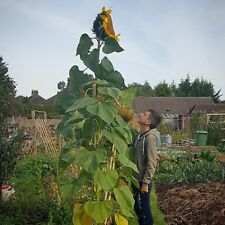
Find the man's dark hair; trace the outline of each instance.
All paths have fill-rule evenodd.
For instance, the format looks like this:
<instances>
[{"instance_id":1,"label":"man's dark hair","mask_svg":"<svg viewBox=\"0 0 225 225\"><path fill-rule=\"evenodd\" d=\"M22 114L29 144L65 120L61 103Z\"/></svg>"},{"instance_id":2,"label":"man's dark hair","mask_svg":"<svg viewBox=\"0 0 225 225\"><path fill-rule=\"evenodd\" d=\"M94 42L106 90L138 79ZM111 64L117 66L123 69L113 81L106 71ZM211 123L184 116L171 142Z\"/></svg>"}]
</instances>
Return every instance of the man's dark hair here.
<instances>
[{"instance_id":1,"label":"man's dark hair","mask_svg":"<svg viewBox=\"0 0 225 225\"><path fill-rule=\"evenodd\" d=\"M160 114L153 109L149 109L148 112L150 112L151 116L150 114L151 118L150 130L151 129L157 128L157 127L159 124L161 120L161 118Z\"/></svg>"}]
</instances>

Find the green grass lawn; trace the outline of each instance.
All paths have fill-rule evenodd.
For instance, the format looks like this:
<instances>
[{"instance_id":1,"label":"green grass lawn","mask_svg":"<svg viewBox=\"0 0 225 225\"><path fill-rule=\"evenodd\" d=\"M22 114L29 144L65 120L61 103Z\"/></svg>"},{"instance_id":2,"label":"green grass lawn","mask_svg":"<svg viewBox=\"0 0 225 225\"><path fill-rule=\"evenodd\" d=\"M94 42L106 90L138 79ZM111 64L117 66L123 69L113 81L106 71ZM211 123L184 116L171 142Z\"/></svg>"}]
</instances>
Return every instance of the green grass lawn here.
<instances>
[{"instance_id":1,"label":"green grass lawn","mask_svg":"<svg viewBox=\"0 0 225 225\"><path fill-rule=\"evenodd\" d=\"M166 223L164 219L164 216L158 207L157 201L157 197L156 192L154 184L151 192L151 207L154 221L154 225L166 225Z\"/></svg>"}]
</instances>

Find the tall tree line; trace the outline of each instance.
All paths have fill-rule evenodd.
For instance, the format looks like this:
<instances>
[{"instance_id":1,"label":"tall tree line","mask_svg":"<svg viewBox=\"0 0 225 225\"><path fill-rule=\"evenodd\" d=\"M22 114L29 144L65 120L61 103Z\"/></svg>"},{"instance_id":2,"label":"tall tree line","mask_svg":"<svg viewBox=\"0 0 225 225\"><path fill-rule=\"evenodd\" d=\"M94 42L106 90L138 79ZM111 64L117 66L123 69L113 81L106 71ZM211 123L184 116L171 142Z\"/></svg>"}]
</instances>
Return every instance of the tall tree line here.
<instances>
[{"instance_id":1,"label":"tall tree line","mask_svg":"<svg viewBox=\"0 0 225 225\"><path fill-rule=\"evenodd\" d=\"M190 80L190 76L188 74L185 79L181 79L180 83L177 86L174 82L174 81L170 84L166 83L165 81L161 82L154 87L152 87L146 80L144 84L134 83L128 85L128 88L135 88L136 90L136 97L138 96L165 97L169 96L186 97L211 97L215 103L216 103L220 102L220 98L222 95L220 94L221 90L216 91L213 84L209 81L206 80L202 78L197 78L193 81Z\"/></svg>"}]
</instances>

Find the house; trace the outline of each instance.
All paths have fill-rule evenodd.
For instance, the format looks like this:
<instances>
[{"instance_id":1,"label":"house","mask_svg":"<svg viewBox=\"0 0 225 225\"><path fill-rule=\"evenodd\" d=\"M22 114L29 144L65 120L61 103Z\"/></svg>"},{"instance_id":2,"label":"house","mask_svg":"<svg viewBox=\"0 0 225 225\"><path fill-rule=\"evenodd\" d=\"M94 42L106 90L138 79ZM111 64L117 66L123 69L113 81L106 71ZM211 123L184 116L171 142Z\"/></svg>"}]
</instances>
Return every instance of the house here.
<instances>
[{"instance_id":1,"label":"house","mask_svg":"<svg viewBox=\"0 0 225 225\"><path fill-rule=\"evenodd\" d=\"M182 129L189 126L190 121L190 117L192 117L193 113L200 112L205 114L209 113L225 111L225 104L215 104L211 98L212 97L136 97L133 101L134 110L137 113L143 112L151 108L154 109L161 114L164 119L168 124L169 122L174 129Z\"/></svg>"},{"instance_id":2,"label":"house","mask_svg":"<svg viewBox=\"0 0 225 225\"><path fill-rule=\"evenodd\" d=\"M46 99L39 95L38 90L32 90L31 92L31 96L28 98L32 101L31 102L39 104L48 105L52 105L56 103L58 95L58 93L55 95L47 99Z\"/></svg>"},{"instance_id":3,"label":"house","mask_svg":"<svg viewBox=\"0 0 225 225\"><path fill-rule=\"evenodd\" d=\"M38 90L32 90L31 95L29 98L32 103L41 104L45 105L44 104L46 103L46 99L42 97L38 94Z\"/></svg>"}]
</instances>

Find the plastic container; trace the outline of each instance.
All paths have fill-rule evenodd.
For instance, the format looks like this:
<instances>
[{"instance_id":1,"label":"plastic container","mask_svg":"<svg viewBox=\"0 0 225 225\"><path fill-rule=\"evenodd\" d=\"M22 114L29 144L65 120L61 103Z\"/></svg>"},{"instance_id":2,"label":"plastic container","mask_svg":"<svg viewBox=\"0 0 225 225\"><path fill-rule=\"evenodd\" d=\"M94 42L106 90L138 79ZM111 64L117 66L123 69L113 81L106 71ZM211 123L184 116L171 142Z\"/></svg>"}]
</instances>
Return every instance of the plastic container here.
<instances>
[{"instance_id":1,"label":"plastic container","mask_svg":"<svg viewBox=\"0 0 225 225\"><path fill-rule=\"evenodd\" d=\"M157 131L157 147L161 147L162 145L161 140L160 133L161 132Z\"/></svg>"},{"instance_id":2,"label":"plastic container","mask_svg":"<svg viewBox=\"0 0 225 225\"><path fill-rule=\"evenodd\" d=\"M172 136L168 134L167 134L163 136L162 139L163 144L172 144Z\"/></svg>"},{"instance_id":3,"label":"plastic container","mask_svg":"<svg viewBox=\"0 0 225 225\"><path fill-rule=\"evenodd\" d=\"M196 131L196 146L206 146L207 136L208 132L206 131Z\"/></svg>"}]
</instances>

